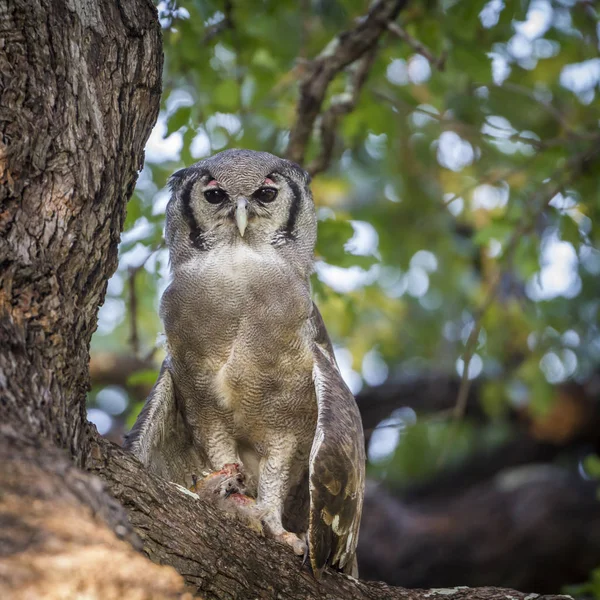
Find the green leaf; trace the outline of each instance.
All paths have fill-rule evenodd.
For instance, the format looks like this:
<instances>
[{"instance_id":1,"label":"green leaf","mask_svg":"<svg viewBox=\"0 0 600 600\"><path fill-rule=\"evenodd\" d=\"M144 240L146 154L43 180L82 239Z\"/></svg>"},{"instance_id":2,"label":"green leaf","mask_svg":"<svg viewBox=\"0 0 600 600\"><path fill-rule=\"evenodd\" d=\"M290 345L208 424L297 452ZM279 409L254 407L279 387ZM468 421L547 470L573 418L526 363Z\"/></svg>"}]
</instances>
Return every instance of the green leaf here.
<instances>
[{"instance_id":1,"label":"green leaf","mask_svg":"<svg viewBox=\"0 0 600 600\"><path fill-rule=\"evenodd\" d=\"M155 369L149 369L145 370L137 371L128 377L126 382L128 386L147 385L153 385L156 381L158 379L159 371Z\"/></svg>"},{"instance_id":2,"label":"green leaf","mask_svg":"<svg viewBox=\"0 0 600 600\"><path fill-rule=\"evenodd\" d=\"M350 253L345 250L345 244L353 235L354 231L351 224L347 221L329 219L318 222L318 232L317 253L329 264L342 267L358 266L366 269L378 262L376 257L372 256L357 255Z\"/></svg>"},{"instance_id":3,"label":"green leaf","mask_svg":"<svg viewBox=\"0 0 600 600\"><path fill-rule=\"evenodd\" d=\"M514 226L510 223L508 223L504 220L494 220L489 224L476 232L473 238L473 243L480 246L485 246L493 239L497 240L502 243L510 236Z\"/></svg>"},{"instance_id":4,"label":"green leaf","mask_svg":"<svg viewBox=\"0 0 600 600\"><path fill-rule=\"evenodd\" d=\"M231 79L227 79L218 84L217 87L212 90L212 95L213 101L218 108L218 110L225 111L231 111L239 108L239 93L237 81Z\"/></svg>"},{"instance_id":5,"label":"green leaf","mask_svg":"<svg viewBox=\"0 0 600 600\"><path fill-rule=\"evenodd\" d=\"M166 137L177 131L182 127L189 124L191 113L192 108L189 106L184 106L179 108L168 118L167 125Z\"/></svg>"}]
</instances>

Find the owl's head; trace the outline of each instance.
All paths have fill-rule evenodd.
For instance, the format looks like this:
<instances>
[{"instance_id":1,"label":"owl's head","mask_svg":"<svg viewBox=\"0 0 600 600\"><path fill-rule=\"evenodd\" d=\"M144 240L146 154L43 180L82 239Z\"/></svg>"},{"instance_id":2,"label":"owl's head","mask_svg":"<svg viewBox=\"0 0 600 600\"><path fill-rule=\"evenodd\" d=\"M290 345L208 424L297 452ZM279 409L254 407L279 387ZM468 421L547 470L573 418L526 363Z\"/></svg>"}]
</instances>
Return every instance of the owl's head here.
<instances>
[{"instance_id":1,"label":"owl's head","mask_svg":"<svg viewBox=\"0 0 600 600\"><path fill-rule=\"evenodd\" d=\"M309 186L310 176L296 164L268 153L245 150L227 150L175 173L169 180L172 194L167 208L166 237L173 267L221 245L246 244L259 251L267 245L278 249L295 261L312 263L316 234L316 216Z\"/></svg>"}]
</instances>

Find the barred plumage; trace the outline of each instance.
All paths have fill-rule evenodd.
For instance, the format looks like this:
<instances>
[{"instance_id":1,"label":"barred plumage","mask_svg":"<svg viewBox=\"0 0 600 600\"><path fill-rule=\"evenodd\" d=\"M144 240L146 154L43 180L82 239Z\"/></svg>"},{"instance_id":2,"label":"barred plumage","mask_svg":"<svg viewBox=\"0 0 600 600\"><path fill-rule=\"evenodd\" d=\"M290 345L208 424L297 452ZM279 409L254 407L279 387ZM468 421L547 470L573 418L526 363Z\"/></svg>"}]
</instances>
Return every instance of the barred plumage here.
<instances>
[{"instance_id":1,"label":"barred plumage","mask_svg":"<svg viewBox=\"0 0 600 600\"><path fill-rule=\"evenodd\" d=\"M316 218L307 174L297 165L267 153L231 149L175 173L170 180L172 195L167 211L166 236L172 267L172 281L162 298L161 313L170 349L158 381L125 444L150 468L169 480L190 487L194 474L221 469L225 464L242 463L249 489L256 497L268 533L303 554L308 540L312 568L317 578L326 564L356 575L355 554L364 488L364 444L360 416L352 395L342 380L324 324L309 292L316 235Z\"/></svg>"}]
</instances>

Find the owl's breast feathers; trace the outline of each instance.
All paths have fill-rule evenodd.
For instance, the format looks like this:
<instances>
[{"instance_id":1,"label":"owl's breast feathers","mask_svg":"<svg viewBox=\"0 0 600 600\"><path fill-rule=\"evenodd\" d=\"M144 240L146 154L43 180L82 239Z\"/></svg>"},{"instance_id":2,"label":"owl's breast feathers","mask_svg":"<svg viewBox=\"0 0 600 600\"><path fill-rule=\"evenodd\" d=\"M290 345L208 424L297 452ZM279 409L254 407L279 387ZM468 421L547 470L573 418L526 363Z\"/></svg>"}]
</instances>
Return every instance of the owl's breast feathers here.
<instances>
[{"instance_id":1,"label":"owl's breast feathers","mask_svg":"<svg viewBox=\"0 0 600 600\"><path fill-rule=\"evenodd\" d=\"M258 409L258 405L268 401L271 415L278 410L317 414L312 375L313 362L311 332L308 325L312 304L308 282L300 279L279 256L274 248L267 247L260 253L242 243L207 252L202 261L191 263L181 269L164 295L161 308L176 378L181 374L183 380L178 386L185 396L193 395L204 401L208 397L222 408L230 410L249 408Z\"/></svg>"}]
</instances>

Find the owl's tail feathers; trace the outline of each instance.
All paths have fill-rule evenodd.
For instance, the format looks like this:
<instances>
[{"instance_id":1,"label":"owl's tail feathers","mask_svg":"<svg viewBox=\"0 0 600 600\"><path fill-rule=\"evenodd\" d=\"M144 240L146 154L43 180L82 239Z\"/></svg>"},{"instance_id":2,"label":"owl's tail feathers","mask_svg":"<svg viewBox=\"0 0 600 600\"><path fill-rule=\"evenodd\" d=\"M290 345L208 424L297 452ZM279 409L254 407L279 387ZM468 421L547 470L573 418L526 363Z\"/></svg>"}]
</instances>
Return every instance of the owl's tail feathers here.
<instances>
[{"instance_id":1,"label":"owl's tail feathers","mask_svg":"<svg viewBox=\"0 0 600 600\"><path fill-rule=\"evenodd\" d=\"M359 579L358 565L357 560L357 556L355 553L351 561L350 559L343 569L344 573L356 579Z\"/></svg>"}]
</instances>

